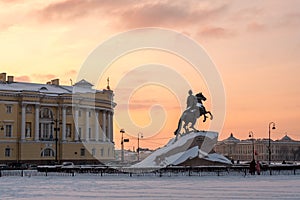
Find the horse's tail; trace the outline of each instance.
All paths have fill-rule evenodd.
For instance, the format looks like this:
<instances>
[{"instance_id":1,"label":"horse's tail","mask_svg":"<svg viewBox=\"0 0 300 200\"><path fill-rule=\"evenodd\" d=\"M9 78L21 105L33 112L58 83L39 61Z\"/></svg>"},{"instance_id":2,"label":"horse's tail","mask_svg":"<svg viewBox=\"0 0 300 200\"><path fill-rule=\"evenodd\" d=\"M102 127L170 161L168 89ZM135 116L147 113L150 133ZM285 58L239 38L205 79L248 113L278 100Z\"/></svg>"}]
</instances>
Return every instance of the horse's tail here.
<instances>
[{"instance_id":1,"label":"horse's tail","mask_svg":"<svg viewBox=\"0 0 300 200\"><path fill-rule=\"evenodd\" d=\"M182 122L181 116L178 123L178 126L176 130L174 131L174 135L177 135L179 132L181 128Z\"/></svg>"},{"instance_id":2,"label":"horse's tail","mask_svg":"<svg viewBox=\"0 0 300 200\"><path fill-rule=\"evenodd\" d=\"M210 119L213 120L213 116L211 112L207 112L210 114Z\"/></svg>"}]
</instances>

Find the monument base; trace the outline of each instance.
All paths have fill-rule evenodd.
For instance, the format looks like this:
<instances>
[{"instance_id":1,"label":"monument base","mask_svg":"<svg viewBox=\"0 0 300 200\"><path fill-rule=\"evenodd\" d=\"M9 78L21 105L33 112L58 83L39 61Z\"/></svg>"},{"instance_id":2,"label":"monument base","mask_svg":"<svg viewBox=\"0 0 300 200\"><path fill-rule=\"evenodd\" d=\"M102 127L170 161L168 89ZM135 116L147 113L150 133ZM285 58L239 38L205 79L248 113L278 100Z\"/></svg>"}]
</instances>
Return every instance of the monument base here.
<instances>
[{"instance_id":1,"label":"monument base","mask_svg":"<svg viewBox=\"0 0 300 200\"><path fill-rule=\"evenodd\" d=\"M133 167L143 168L152 167L182 166L196 166L219 165L231 165L231 161L225 157L221 155L214 152L213 149L214 145L217 143L218 133L210 131L201 131L197 132L193 132L188 134L184 134L175 141L175 138L172 138L164 147L160 148L154 152L142 161L132 166Z\"/></svg>"}]
</instances>

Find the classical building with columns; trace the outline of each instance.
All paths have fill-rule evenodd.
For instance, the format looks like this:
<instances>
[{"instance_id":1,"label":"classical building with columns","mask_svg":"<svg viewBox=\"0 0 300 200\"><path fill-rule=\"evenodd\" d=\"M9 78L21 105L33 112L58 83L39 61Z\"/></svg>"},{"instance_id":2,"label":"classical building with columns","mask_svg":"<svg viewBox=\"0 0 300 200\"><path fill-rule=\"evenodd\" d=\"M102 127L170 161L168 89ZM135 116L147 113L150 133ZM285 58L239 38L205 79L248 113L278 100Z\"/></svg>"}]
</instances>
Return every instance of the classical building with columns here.
<instances>
[{"instance_id":1,"label":"classical building with columns","mask_svg":"<svg viewBox=\"0 0 300 200\"><path fill-rule=\"evenodd\" d=\"M110 160L114 160L113 121L114 108L116 105L113 101L113 91L109 88L101 90L94 90L92 84L84 80L78 82L71 86L60 85L58 79L54 79L46 84L15 82L13 76L6 77L6 72L0 75L0 163L32 163L39 164L60 163L69 161L80 164L102 163Z\"/></svg>"},{"instance_id":2,"label":"classical building with columns","mask_svg":"<svg viewBox=\"0 0 300 200\"><path fill-rule=\"evenodd\" d=\"M233 136L232 132L229 137L224 140L220 141L215 145L214 150L218 153L222 154L227 157L236 161L251 161L254 155L255 160L263 161L268 162L269 158L269 139L254 139L241 140ZM300 161L300 141L294 140L286 135L278 140L270 140L271 160L273 162L277 162L290 161L288 162Z\"/></svg>"}]
</instances>

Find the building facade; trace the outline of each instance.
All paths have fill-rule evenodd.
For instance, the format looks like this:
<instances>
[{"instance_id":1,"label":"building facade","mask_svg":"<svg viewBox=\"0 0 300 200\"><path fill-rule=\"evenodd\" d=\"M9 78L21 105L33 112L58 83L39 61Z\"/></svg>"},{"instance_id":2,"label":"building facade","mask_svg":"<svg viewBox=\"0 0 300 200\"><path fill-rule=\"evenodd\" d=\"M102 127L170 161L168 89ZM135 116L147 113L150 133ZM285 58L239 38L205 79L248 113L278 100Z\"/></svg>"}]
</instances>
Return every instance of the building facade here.
<instances>
[{"instance_id":1,"label":"building facade","mask_svg":"<svg viewBox=\"0 0 300 200\"><path fill-rule=\"evenodd\" d=\"M4 72L0 76L0 163L34 163L38 164L55 163L60 163L66 161L70 161L76 163L96 163L114 159L113 120L114 108L116 105L113 101L113 92L109 88L102 90L96 90L92 88L93 85L83 79L72 86L67 86L59 85L59 80L55 79L45 84L14 82L12 75L7 77Z\"/></svg>"},{"instance_id":2,"label":"building facade","mask_svg":"<svg viewBox=\"0 0 300 200\"><path fill-rule=\"evenodd\" d=\"M251 161L254 155L255 160L264 161L268 162L269 158L269 139L256 139L240 140L236 138L231 134L227 139L218 142L214 148L216 152L222 154L230 159L242 161ZM285 135L282 139L273 141L273 140L270 141L271 159L272 162L278 162L289 161L293 162L296 161L300 161L300 141L296 141Z\"/></svg>"}]
</instances>

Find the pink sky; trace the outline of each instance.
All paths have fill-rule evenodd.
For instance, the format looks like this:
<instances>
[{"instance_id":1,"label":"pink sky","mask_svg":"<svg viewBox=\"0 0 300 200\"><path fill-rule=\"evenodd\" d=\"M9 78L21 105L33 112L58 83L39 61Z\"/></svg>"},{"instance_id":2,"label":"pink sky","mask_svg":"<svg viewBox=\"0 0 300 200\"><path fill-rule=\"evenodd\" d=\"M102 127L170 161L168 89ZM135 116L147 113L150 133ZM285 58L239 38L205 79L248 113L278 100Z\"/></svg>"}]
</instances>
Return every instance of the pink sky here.
<instances>
[{"instance_id":1,"label":"pink sky","mask_svg":"<svg viewBox=\"0 0 300 200\"><path fill-rule=\"evenodd\" d=\"M228 137L231 132L237 137L243 139L248 138L249 131L253 131L255 137L268 137L268 122L275 121L277 129L272 132L272 139L279 139L287 133L290 137L300 140L300 78L300 2L296 0L234 1L200 1L196 0L182 1L166 0L162 1L104 0L67 0L63 1L43 0L1 0L0 5L0 47L1 57L0 61L1 71L15 76L16 80L30 82L45 82L58 76L63 84L70 84L70 78L75 80L82 64L92 50L102 42L115 34L135 28L152 27L168 28L187 35L197 41L207 52L215 64L223 80L226 96L226 115L224 127L220 134L220 140ZM141 146L157 147L165 144L172 135L173 126L177 126L177 116L181 113L175 109L167 120L164 128L155 139L141 141ZM144 106L132 110L132 117L137 119L137 124L143 125L149 122L147 114L151 101L147 101ZM117 71L112 71L110 75L112 90L116 87L118 75ZM153 101L166 102L168 106L175 99L164 97L158 100L154 94ZM132 103L141 102L145 93L138 91ZM118 128L115 124L115 139L118 148L119 140ZM134 143L126 144L129 148L136 147L136 140ZM147 94L154 89L150 87L146 89ZM141 116L145 116L145 121L139 121ZM135 65L134 55L130 62ZM102 85L99 89L106 86Z\"/></svg>"}]
</instances>

